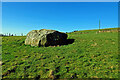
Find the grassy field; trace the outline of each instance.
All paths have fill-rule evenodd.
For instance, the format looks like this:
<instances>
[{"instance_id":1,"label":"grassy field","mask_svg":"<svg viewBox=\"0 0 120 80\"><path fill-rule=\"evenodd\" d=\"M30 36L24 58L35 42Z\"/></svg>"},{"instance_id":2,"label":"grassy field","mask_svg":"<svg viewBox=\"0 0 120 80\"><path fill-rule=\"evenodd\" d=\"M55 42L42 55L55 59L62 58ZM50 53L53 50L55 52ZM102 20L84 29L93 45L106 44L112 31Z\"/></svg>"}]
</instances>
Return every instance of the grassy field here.
<instances>
[{"instance_id":1,"label":"grassy field","mask_svg":"<svg viewBox=\"0 0 120 80\"><path fill-rule=\"evenodd\" d=\"M85 31L80 31L71 33L67 33L68 35L68 39L74 39L74 42L71 44L54 47L33 47L24 45L24 42L26 37L3 37L2 40L2 74L3 78L118 78L118 32L103 32L96 34L97 29L96 31L89 30Z\"/></svg>"}]
</instances>

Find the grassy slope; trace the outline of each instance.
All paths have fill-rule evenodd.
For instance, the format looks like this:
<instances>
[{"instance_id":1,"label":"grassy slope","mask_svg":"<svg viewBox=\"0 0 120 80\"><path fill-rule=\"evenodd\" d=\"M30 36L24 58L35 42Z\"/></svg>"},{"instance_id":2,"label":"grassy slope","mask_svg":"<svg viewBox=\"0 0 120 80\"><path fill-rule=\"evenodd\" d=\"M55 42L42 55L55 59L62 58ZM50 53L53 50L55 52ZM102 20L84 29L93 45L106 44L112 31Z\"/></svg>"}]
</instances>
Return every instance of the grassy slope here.
<instances>
[{"instance_id":1,"label":"grassy slope","mask_svg":"<svg viewBox=\"0 0 120 80\"><path fill-rule=\"evenodd\" d=\"M79 33L83 31L78 31L80 32L68 33L68 39L75 39L75 42L71 44L57 47L35 47L25 46L24 43L25 37L3 37L2 42L2 57L3 63L2 67L3 71L3 78L47 78L51 77L50 72L53 72L53 76L54 76L57 78L117 78L118 76L118 33L116 32L107 32L96 34L96 31L86 31L90 33L86 34L81 34Z\"/></svg>"}]
</instances>

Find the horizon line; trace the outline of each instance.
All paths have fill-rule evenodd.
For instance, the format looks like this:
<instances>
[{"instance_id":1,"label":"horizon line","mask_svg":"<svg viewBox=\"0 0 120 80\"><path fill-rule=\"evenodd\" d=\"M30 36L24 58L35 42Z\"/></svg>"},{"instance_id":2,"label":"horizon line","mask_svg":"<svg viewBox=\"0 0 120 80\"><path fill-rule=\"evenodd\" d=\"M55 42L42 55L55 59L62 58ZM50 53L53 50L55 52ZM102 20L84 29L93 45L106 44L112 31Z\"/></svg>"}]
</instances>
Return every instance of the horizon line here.
<instances>
[{"instance_id":1,"label":"horizon line","mask_svg":"<svg viewBox=\"0 0 120 80\"><path fill-rule=\"evenodd\" d=\"M64 32L65 33L67 32L69 33L69 32L74 32L74 31L99 30L99 29L83 29L83 30L74 30L74 31L59 31L59 32ZM101 28L102 29L120 28L120 27ZM16 34L16 35L20 35L25 33L19 33L19 34L18 33L14 33L14 34ZM9 32L6 33L0 33L0 34L7 34L8 33L9 34ZM56 31L58 31L57 29ZM10 33L13 34L13 33ZM25 35L27 35L25 34ZM52 29L51 29L52 30Z\"/></svg>"}]
</instances>

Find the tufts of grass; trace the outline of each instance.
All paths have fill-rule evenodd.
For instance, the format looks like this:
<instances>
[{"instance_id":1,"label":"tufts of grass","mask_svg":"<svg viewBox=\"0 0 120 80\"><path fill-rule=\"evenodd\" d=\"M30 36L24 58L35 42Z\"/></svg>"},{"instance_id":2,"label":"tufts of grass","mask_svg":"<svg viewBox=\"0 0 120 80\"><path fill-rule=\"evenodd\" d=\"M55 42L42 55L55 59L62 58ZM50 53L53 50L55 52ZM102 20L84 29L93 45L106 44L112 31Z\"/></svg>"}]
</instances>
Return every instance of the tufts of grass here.
<instances>
[{"instance_id":1,"label":"tufts of grass","mask_svg":"<svg viewBox=\"0 0 120 80\"><path fill-rule=\"evenodd\" d=\"M24 42L26 37L25 36L19 37L3 37L2 40L2 72L3 78L49 78L53 79L58 78L118 78L118 32L108 32L96 34L96 30L90 31L80 31L71 33L67 33L68 35L68 39L72 39L76 40L71 44L54 47L33 47L24 45ZM89 32L86 34L81 34L81 32Z\"/></svg>"}]
</instances>

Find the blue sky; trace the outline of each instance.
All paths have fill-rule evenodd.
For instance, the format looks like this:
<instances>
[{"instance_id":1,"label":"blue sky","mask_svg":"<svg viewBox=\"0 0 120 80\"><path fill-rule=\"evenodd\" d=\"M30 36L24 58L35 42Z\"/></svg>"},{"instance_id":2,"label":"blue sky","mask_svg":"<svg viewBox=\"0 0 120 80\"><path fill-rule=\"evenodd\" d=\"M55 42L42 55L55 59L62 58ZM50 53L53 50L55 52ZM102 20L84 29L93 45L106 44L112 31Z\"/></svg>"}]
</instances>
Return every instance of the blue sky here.
<instances>
[{"instance_id":1,"label":"blue sky","mask_svg":"<svg viewBox=\"0 0 120 80\"><path fill-rule=\"evenodd\" d=\"M2 2L116 2L120 1L120 0L2 0Z\"/></svg>"},{"instance_id":2,"label":"blue sky","mask_svg":"<svg viewBox=\"0 0 120 80\"><path fill-rule=\"evenodd\" d=\"M76 30L81 30L98 29L99 27L99 18L101 21L101 28L105 28L118 27L118 3L116 2L3 2L2 5L2 32L5 33L21 34L22 33L27 34L29 31L34 30L47 29L51 29L60 31L65 32L70 32Z\"/></svg>"}]
</instances>

